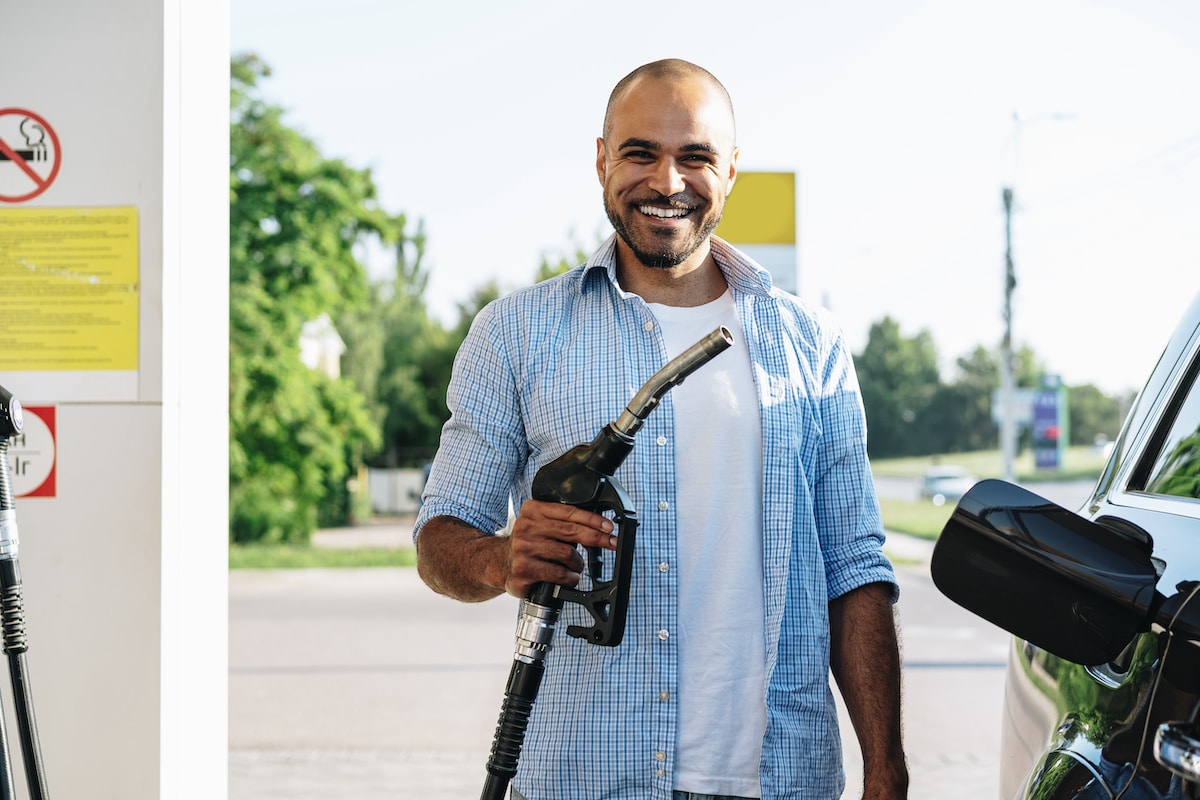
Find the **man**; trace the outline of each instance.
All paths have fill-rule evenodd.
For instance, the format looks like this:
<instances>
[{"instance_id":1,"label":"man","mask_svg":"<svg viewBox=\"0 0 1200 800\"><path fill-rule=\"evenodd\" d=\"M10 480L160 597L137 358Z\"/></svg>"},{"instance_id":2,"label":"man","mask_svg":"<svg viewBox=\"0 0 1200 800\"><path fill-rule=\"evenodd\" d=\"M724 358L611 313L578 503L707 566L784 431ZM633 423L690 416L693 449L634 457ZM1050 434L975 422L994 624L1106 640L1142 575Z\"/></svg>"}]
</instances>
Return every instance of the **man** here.
<instances>
[{"instance_id":1,"label":"man","mask_svg":"<svg viewBox=\"0 0 1200 800\"><path fill-rule=\"evenodd\" d=\"M472 602L507 592L522 598L536 581L576 586L585 567L577 546L616 547L611 523L605 517L568 506L528 500L536 470L614 420L641 384L670 358L721 323L730 328L737 343L667 394L640 430L632 452L616 475L638 509L639 528L625 640L614 649L556 635L513 785L514 797L536 800L688 800L695 797L839 799L844 783L836 711L828 679L831 667L863 748L865 798L905 798L908 783L900 735L898 651L891 605L896 595L894 572L881 551L882 527L865 451L865 423L850 354L826 313L770 286L770 276L713 234L736 176L738 152L731 101L722 84L697 65L673 59L644 65L619 82L610 97L595 163L614 234L583 267L497 301L481 311L459 353L447 397L451 412L415 528L420 576L438 592ZM585 622L583 612L567 603L558 627ZM518 514L508 536L493 535L506 525L510 492Z\"/></svg>"}]
</instances>

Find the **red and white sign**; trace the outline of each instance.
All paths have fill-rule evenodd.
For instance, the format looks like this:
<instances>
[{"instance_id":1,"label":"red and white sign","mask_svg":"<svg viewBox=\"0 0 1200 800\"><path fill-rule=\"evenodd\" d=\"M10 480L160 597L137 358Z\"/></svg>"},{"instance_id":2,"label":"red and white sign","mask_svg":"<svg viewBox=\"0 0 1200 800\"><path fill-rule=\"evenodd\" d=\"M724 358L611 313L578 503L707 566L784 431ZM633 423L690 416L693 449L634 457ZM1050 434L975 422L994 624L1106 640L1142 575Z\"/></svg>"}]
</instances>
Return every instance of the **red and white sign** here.
<instances>
[{"instance_id":1,"label":"red and white sign","mask_svg":"<svg viewBox=\"0 0 1200 800\"><path fill-rule=\"evenodd\" d=\"M0 203L20 203L36 197L49 188L58 174L61 163L61 150L57 134L46 120L33 112L18 108L2 108L0 112Z\"/></svg>"},{"instance_id":2,"label":"red and white sign","mask_svg":"<svg viewBox=\"0 0 1200 800\"><path fill-rule=\"evenodd\" d=\"M23 406L24 427L21 434L10 438L8 452L8 464L11 475L14 497L56 497L56 406Z\"/></svg>"}]
</instances>

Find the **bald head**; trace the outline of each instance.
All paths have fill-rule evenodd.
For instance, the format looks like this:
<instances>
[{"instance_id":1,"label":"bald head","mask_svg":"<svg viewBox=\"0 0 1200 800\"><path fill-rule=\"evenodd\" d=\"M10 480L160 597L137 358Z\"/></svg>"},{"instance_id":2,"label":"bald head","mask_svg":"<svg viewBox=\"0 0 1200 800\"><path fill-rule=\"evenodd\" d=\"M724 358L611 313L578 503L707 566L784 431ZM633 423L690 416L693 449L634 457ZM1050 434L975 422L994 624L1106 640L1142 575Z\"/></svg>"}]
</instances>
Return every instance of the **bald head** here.
<instances>
[{"instance_id":1,"label":"bald head","mask_svg":"<svg viewBox=\"0 0 1200 800\"><path fill-rule=\"evenodd\" d=\"M606 109L602 135L605 140L611 139L612 117L614 108L621 99L642 81L649 80L672 82L699 81L708 85L715 90L728 110L731 130L734 130L732 101L725 87L709 72L696 64L680 59L662 59L638 67L618 82L610 95Z\"/></svg>"}]
</instances>

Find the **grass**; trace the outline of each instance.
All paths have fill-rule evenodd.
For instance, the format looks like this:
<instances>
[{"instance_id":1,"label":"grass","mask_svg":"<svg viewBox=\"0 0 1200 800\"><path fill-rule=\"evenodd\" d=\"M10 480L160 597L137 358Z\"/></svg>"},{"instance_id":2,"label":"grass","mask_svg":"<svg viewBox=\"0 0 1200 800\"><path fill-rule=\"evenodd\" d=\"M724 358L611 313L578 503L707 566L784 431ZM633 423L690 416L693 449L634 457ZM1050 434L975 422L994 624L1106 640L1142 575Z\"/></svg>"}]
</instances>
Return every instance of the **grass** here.
<instances>
[{"instance_id":1,"label":"grass","mask_svg":"<svg viewBox=\"0 0 1200 800\"><path fill-rule=\"evenodd\" d=\"M229 569L297 569L330 568L401 567L412 567L415 563L415 552L410 548L326 548L310 546L257 544L253 545L231 545L229 549Z\"/></svg>"},{"instance_id":2,"label":"grass","mask_svg":"<svg viewBox=\"0 0 1200 800\"><path fill-rule=\"evenodd\" d=\"M879 460L872 460L872 470L878 475L919 478L927 468L939 463L951 463L961 465L979 478L997 478L1003 476L1003 462L999 450L982 451ZM1055 481L1094 479L1098 477L1105 463L1105 456L1091 446L1084 445L1067 448L1064 453L1062 467L1056 471L1040 471L1035 468L1032 450L1026 450L1015 459L1013 465L1014 477L1018 482Z\"/></svg>"},{"instance_id":3,"label":"grass","mask_svg":"<svg viewBox=\"0 0 1200 800\"><path fill-rule=\"evenodd\" d=\"M918 501L909 501L890 498L880 498L881 512L885 530L906 534L925 539L936 540L956 506L950 502L938 507L928 500Z\"/></svg>"},{"instance_id":4,"label":"grass","mask_svg":"<svg viewBox=\"0 0 1200 800\"><path fill-rule=\"evenodd\" d=\"M1003 475L1002 456L998 450L872 461L872 470L877 475L918 479L928 467L939 463L952 463L962 466L979 478L997 478ZM937 538L955 508L953 503L936 506L928 500L909 501L880 497L881 512L885 529L932 540ZM1090 480L1097 479L1105 464L1105 456L1090 446L1076 446L1064 451L1062 468L1052 472L1036 470L1031 450L1024 452L1013 461L1014 480L1024 483L1043 481Z\"/></svg>"}]
</instances>

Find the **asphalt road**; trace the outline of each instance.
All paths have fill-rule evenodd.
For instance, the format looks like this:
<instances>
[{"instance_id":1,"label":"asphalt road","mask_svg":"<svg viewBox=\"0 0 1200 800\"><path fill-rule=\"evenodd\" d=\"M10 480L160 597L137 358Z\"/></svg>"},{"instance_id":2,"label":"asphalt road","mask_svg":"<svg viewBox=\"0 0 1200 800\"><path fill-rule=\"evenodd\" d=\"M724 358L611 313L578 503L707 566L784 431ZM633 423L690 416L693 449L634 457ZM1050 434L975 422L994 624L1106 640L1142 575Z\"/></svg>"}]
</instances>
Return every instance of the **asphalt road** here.
<instances>
[{"instance_id":1,"label":"asphalt road","mask_svg":"<svg viewBox=\"0 0 1200 800\"><path fill-rule=\"evenodd\" d=\"M322 798L456 800L478 797L511 657L516 601L506 597L473 606L434 596L409 569L234 571L230 583L230 800L316 800ZM999 727L1008 636L942 598L928 577L927 546L897 537L892 541L903 593L898 608L903 640L905 728L914 799L939 800L997 797ZM849 798L857 797L861 773L853 735L844 723Z\"/></svg>"}]
</instances>

